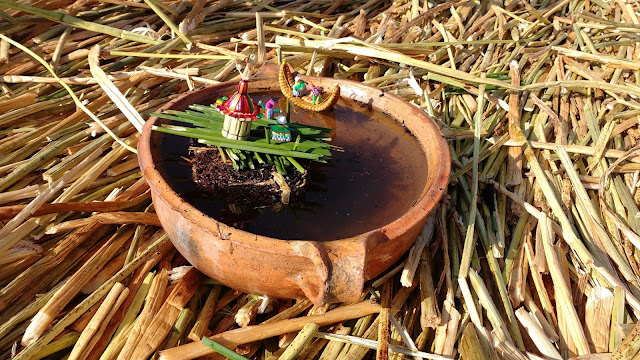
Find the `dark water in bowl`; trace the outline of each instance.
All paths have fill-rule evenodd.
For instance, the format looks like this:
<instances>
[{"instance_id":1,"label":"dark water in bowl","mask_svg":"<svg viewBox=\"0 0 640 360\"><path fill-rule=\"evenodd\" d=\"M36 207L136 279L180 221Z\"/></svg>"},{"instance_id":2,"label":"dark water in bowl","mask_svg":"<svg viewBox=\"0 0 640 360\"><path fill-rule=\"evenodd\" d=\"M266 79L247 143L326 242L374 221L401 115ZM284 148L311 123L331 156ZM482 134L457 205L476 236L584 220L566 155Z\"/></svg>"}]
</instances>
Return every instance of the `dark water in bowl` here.
<instances>
[{"instance_id":1,"label":"dark water in bowl","mask_svg":"<svg viewBox=\"0 0 640 360\"><path fill-rule=\"evenodd\" d=\"M192 179L190 165L184 160L188 155L189 138L163 134L162 143L155 154L165 165L161 173L174 190L200 211L227 224L256 234L283 239L333 240L357 235L391 223L407 211L417 200L425 184L427 169L426 159L416 139L399 124L382 113L372 110L362 103L340 100L333 112L315 113L292 107L291 121L332 128L332 144L342 147L345 152L332 152L332 159L327 163L313 163L309 172L308 182L302 200L276 209L268 207L237 213L242 204L229 204L197 189ZM262 100L264 104L270 97L252 95L255 101ZM279 108L284 109L286 99L279 99Z\"/></svg>"}]
</instances>

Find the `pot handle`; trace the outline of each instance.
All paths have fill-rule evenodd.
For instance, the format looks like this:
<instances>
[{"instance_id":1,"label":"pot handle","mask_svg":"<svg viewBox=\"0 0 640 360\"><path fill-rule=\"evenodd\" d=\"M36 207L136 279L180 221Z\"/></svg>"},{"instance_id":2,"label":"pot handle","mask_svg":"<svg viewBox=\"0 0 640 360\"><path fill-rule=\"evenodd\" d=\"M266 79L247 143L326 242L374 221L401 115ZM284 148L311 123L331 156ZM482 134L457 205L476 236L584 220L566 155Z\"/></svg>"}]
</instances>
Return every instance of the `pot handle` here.
<instances>
[{"instance_id":1,"label":"pot handle","mask_svg":"<svg viewBox=\"0 0 640 360\"><path fill-rule=\"evenodd\" d=\"M321 304L344 302L350 303L360 301L366 279L367 250L382 237L387 238L379 232L374 232L364 237L360 237L348 240L342 240L323 242L299 242L297 253L311 261L313 268L294 277L294 281L314 304Z\"/></svg>"}]
</instances>

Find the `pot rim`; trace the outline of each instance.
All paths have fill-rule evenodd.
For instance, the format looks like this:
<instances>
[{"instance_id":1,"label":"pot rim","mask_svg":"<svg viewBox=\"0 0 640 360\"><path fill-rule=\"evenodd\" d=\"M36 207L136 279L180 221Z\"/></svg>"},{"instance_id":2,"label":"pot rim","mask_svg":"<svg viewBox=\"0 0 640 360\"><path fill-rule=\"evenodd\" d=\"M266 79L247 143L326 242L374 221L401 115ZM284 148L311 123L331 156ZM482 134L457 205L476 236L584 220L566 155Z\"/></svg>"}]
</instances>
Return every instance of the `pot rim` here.
<instances>
[{"instance_id":1,"label":"pot rim","mask_svg":"<svg viewBox=\"0 0 640 360\"><path fill-rule=\"evenodd\" d=\"M417 116L434 135L437 140L437 144L433 144L437 154L446 154L437 161L435 167L429 163L426 176L433 173L433 180L424 186L418 198L406 212L393 221L385 225L351 237L332 240L316 241L301 239L285 240L252 233L223 223L205 214L186 201L172 189L156 167L155 160L152 156L151 143L152 126L158 121L158 117L152 116L146 121L138 143L138 155L141 169L146 180L159 190L161 200L172 208L180 211L184 216L186 220L198 224L217 236L221 234L221 229L230 229L243 235L230 238L234 244L247 246L258 249L263 241L271 244L263 249L268 251L269 247L274 251L281 252L272 247L280 248L279 244L283 245L281 250L290 251L290 242L309 242L331 244L361 241L376 233L386 234L385 239L394 239L391 233L396 234L403 233L417 221L422 218L435 207L446 190L449 179L451 163L448 146L444 137L433 119L422 110L394 95L382 90L355 81L343 79L330 79L341 87L341 97L362 102L345 95L351 92L363 91L371 94L371 98L378 96L388 97L395 104L406 107L411 116ZM215 92L218 88L222 88L238 81L233 79L226 82L202 87L185 93L162 106L155 112L160 112L170 109L177 103L198 93ZM425 146L419 135L411 131L412 135L418 139L424 156L428 159L429 155ZM253 81L261 81L271 80L277 83L277 78L269 76L263 78L258 75ZM321 80L322 78L302 76L302 78ZM251 243L242 240L247 236ZM394 116L393 120L397 122L398 118ZM378 107L378 111L386 111Z\"/></svg>"}]
</instances>

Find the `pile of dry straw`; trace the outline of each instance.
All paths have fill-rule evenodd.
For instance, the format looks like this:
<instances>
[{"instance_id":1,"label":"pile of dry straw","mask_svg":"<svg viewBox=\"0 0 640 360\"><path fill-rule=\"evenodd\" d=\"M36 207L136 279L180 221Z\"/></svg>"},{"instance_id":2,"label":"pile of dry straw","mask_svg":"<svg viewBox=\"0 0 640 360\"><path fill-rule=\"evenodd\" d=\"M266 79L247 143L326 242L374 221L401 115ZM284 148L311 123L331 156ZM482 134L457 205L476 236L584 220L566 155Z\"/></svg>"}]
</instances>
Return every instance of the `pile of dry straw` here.
<instances>
[{"instance_id":1,"label":"pile of dry straw","mask_svg":"<svg viewBox=\"0 0 640 360\"><path fill-rule=\"evenodd\" d=\"M591 0L456 1L437 4L431 1L269 0L102 0L0 0L0 219L0 359L99 359L187 359L211 351L199 341L205 335L245 356L260 359L462 358L466 359L633 359L640 347L640 294L639 139L640 89L640 6L638 2ZM238 68L256 69L262 61L275 62L281 57L308 74L355 79L398 95L433 115L449 142L453 166L448 196L432 217L406 260L372 284L360 304L317 307L304 300L276 300L271 311L258 315L267 299L236 292L200 276L174 249L159 226L134 152L140 126L149 113L186 90L236 77ZM242 333L231 329L260 324Z\"/></svg>"}]
</instances>

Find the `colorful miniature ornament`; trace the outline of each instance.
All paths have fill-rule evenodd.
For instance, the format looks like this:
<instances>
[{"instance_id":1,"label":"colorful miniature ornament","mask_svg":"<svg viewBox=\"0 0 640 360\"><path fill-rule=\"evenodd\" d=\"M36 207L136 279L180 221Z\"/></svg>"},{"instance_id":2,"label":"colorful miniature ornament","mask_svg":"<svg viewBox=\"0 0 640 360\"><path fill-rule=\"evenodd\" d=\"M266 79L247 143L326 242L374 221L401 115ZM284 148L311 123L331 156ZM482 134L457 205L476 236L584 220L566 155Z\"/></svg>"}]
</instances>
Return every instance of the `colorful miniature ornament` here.
<instances>
[{"instance_id":1,"label":"colorful miniature ornament","mask_svg":"<svg viewBox=\"0 0 640 360\"><path fill-rule=\"evenodd\" d=\"M222 130L222 135L228 139L243 140L247 139L251 129L252 123L258 116L260 112L260 107L256 106L247 94L248 85L246 80L242 79L239 84L237 92L219 104L217 103L217 108L225 117Z\"/></svg>"},{"instance_id":2,"label":"colorful miniature ornament","mask_svg":"<svg viewBox=\"0 0 640 360\"><path fill-rule=\"evenodd\" d=\"M216 100L216 108L221 105L224 101L228 100L228 96L227 98L226 96Z\"/></svg>"},{"instance_id":3,"label":"colorful miniature ornament","mask_svg":"<svg viewBox=\"0 0 640 360\"><path fill-rule=\"evenodd\" d=\"M340 97L340 88L337 84L332 88L330 92L324 92L328 96L324 99L320 96L321 92L319 88L305 82L298 77L294 79L290 68L286 61L282 61L278 78L279 86L284 96L291 101L291 103L304 109L318 112L330 109L336 104ZM300 97L300 92L303 86L307 93L311 92L310 96Z\"/></svg>"},{"instance_id":4,"label":"colorful miniature ornament","mask_svg":"<svg viewBox=\"0 0 640 360\"><path fill-rule=\"evenodd\" d=\"M273 99L271 99L264 105L265 113L265 117L268 119L273 119L274 116L275 102Z\"/></svg>"},{"instance_id":5,"label":"colorful miniature ornament","mask_svg":"<svg viewBox=\"0 0 640 360\"><path fill-rule=\"evenodd\" d=\"M304 96L308 94L308 90L307 83L300 78L301 77L297 77L296 76L294 85L292 87L292 93L294 97L300 97Z\"/></svg>"},{"instance_id":6,"label":"colorful miniature ornament","mask_svg":"<svg viewBox=\"0 0 640 360\"><path fill-rule=\"evenodd\" d=\"M291 141L291 133L290 129L286 125L287 121L286 117L281 115L277 119L278 125L272 125L270 128L270 136L272 140L276 141L287 142Z\"/></svg>"},{"instance_id":7,"label":"colorful miniature ornament","mask_svg":"<svg viewBox=\"0 0 640 360\"><path fill-rule=\"evenodd\" d=\"M314 85L309 83L309 85L308 83L310 89L309 93L309 97L313 105L316 105L322 102L321 94L319 89Z\"/></svg>"}]
</instances>

